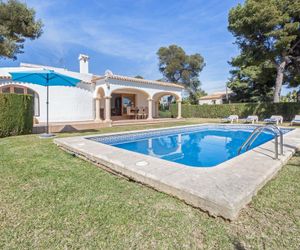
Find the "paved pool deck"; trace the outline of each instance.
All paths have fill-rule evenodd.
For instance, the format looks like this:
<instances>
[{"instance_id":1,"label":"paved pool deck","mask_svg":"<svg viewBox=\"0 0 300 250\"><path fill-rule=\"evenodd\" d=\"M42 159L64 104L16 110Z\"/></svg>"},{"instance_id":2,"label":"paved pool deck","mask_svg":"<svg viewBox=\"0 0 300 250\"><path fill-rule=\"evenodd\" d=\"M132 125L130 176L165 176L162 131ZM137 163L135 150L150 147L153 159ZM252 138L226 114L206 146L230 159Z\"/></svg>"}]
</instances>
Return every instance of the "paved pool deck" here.
<instances>
[{"instance_id":1,"label":"paved pool deck","mask_svg":"<svg viewBox=\"0 0 300 250\"><path fill-rule=\"evenodd\" d=\"M55 139L54 142L61 148L82 158L86 159L99 166L107 170L126 177L176 197L195 207L207 212L212 216L220 216L226 219L233 220L237 218L241 209L245 207L262 187L271 179L276 175L283 165L285 165L295 152L300 149L300 129L295 129L284 135L284 140L283 155L279 155L279 159L274 160L274 140L268 142L234 158L211 168L195 168L153 157L129 151L87 139L91 137L133 133L144 131L143 130L86 136L72 137ZM150 129L155 131L168 129L166 127L161 129ZM195 126L209 125L213 124L200 124ZM188 126L177 126L180 127L188 127L196 125L190 125Z\"/></svg>"}]
</instances>

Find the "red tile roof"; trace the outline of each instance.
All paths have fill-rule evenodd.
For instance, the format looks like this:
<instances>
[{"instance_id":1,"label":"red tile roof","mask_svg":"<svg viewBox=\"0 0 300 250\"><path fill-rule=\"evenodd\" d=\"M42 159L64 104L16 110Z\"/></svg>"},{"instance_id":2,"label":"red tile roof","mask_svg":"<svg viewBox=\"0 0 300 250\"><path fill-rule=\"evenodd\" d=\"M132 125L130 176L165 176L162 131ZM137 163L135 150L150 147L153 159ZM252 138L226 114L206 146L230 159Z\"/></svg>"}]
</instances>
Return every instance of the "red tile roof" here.
<instances>
[{"instance_id":1,"label":"red tile roof","mask_svg":"<svg viewBox=\"0 0 300 250\"><path fill-rule=\"evenodd\" d=\"M179 88L184 89L184 85L183 87L182 85L169 82L158 81L154 80L149 80L137 78L125 76L118 75L112 74L113 75L100 76L96 76L93 80L94 82L98 80L107 78L110 79L126 81L134 82L138 83L147 84L152 84L164 86L175 87Z\"/></svg>"}]
</instances>

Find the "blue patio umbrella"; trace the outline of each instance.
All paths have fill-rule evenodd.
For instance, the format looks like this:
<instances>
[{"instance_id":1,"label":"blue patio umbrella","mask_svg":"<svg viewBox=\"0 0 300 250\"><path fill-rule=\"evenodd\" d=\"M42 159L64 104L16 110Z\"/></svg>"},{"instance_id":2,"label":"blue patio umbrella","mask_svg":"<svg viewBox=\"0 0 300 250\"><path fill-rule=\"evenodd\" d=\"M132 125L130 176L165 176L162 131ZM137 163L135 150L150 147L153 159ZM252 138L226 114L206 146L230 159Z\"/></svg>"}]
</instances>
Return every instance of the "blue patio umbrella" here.
<instances>
[{"instance_id":1,"label":"blue patio umbrella","mask_svg":"<svg viewBox=\"0 0 300 250\"><path fill-rule=\"evenodd\" d=\"M12 80L17 81L27 82L30 83L45 86L47 89L47 103L46 101L47 107L47 133L46 135L50 136L49 131L49 86L69 86L73 87L77 85L76 84L80 82L81 80L71 77L58 73L53 70L38 70L36 71L26 71L14 72L10 72L11 77L12 75Z\"/></svg>"}]
</instances>

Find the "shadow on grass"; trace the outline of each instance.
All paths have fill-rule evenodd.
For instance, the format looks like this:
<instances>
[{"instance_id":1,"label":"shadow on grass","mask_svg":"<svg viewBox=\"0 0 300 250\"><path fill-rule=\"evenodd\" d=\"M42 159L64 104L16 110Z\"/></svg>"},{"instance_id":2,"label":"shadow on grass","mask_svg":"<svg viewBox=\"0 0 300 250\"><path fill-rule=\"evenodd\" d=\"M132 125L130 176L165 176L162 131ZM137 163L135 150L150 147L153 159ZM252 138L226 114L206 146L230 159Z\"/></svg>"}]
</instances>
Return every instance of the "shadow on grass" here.
<instances>
[{"instance_id":1,"label":"shadow on grass","mask_svg":"<svg viewBox=\"0 0 300 250\"><path fill-rule=\"evenodd\" d=\"M234 239L232 243L234 247L235 250L246 250L246 249L243 245L238 239Z\"/></svg>"}]
</instances>

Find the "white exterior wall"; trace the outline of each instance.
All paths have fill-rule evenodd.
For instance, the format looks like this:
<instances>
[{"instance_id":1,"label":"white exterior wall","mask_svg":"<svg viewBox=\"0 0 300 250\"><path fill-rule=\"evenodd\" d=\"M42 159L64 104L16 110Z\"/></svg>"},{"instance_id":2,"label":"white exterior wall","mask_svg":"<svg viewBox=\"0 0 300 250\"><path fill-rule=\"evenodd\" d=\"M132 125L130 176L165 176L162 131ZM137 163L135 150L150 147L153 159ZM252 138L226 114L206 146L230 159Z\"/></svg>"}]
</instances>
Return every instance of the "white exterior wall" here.
<instances>
[{"instance_id":1,"label":"white exterior wall","mask_svg":"<svg viewBox=\"0 0 300 250\"><path fill-rule=\"evenodd\" d=\"M78 87L53 86L49 87L49 122L54 122L85 121L94 119L94 109L93 92L92 85L83 83L79 83ZM10 84L14 84L24 86L29 88L35 91L39 95L39 99L40 115L36 117L39 122L46 122L46 106L47 94L46 87L38 85L18 82L8 81L0 81L0 87Z\"/></svg>"},{"instance_id":2,"label":"white exterior wall","mask_svg":"<svg viewBox=\"0 0 300 250\"><path fill-rule=\"evenodd\" d=\"M50 87L49 90L50 95L49 100L49 107L50 121L54 122L69 121L81 121L94 120L94 101L92 97L93 93L93 90L91 90L91 86L86 86L90 84L84 84L80 83L77 87Z\"/></svg>"},{"instance_id":3,"label":"white exterior wall","mask_svg":"<svg viewBox=\"0 0 300 250\"><path fill-rule=\"evenodd\" d=\"M136 106L139 107L146 107L148 106L147 95L143 94L144 93L140 93L136 95Z\"/></svg>"}]
</instances>

